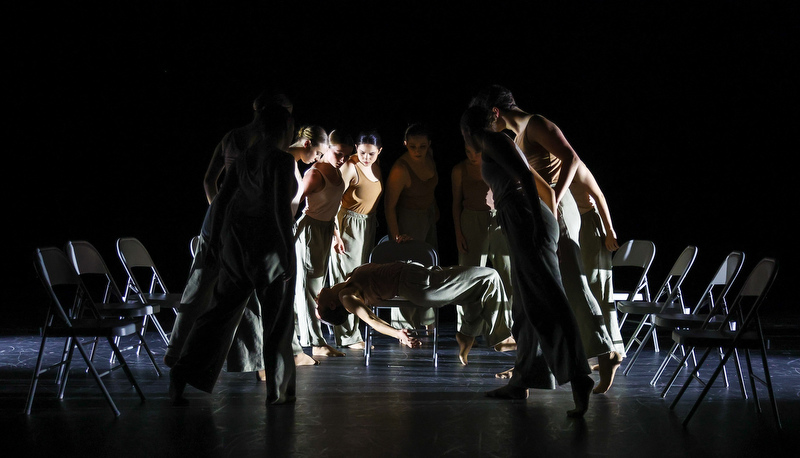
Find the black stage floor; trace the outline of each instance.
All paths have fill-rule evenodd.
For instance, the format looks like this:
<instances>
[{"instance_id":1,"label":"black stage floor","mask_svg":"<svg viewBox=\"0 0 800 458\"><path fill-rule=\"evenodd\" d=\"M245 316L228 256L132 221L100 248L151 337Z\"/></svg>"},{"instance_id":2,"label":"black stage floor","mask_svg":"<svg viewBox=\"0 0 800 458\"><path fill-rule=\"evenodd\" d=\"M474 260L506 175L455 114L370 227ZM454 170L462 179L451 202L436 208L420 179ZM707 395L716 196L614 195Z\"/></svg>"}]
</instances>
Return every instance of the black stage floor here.
<instances>
[{"instance_id":1,"label":"black stage floor","mask_svg":"<svg viewBox=\"0 0 800 458\"><path fill-rule=\"evenodd\" d=\"M573 405L568 385L553 391L532 391L528 401L504 401L485 397L484 392L505 384L493 375L513 365L513 353L498 353L480 345L473 349L468 367L458 364L453 324L443 323L439 368L428 361L429 347L411 351L386 338L377 337L371 366L365 367L361 352L348 350L345 358L323 358L320 366L298 368L298 400L294 405L265 407L264 384L256 381L254 374L223 373L212 396L187 387L188 407L173 407L168 397L168 371L158 377L146 356L128 352L127 358L148 400L142 403L120 370L104 379L122 415L115 417L80 360L73 365L64 401L57 401L53 371L43 376L29 417L23 411L39 343L38 336L0 336L0 412L4 451L19 450L26 456L159 456L228 457L263 456L291 457L434 456L502 457L513 456L591 456L636 457L735 456L787 454L800 432L800 350L795 339L771 341L770 367L784 429L777 430L765 389L759 387L764 412L757 413L752 397L745 401L734 379L728 389L719 380L686 428L681 422L700 390L695 383L674 411L668 407L679 388L675 387L662 400L661 387L648 384L661 358L649 347L627 377L620 372L609 394L593 395L585 419L569 419L564 413ZM62 347L55 339L47 345L47 361L55 362ZM148 333L148 340L160 359L165 347L155 333ZM106 367L108 346L102 349L99 367Z\"/></svg>"}]
</instances>

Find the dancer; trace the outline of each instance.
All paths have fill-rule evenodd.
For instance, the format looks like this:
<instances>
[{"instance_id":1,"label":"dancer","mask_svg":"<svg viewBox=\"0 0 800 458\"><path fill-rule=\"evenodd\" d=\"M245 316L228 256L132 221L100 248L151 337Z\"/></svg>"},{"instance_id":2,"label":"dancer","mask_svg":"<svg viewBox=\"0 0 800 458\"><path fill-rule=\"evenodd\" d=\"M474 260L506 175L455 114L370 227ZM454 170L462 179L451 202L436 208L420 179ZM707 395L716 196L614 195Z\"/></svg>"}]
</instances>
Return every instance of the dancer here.
<instances>
[{"instance_id":1,"label":"dancer","mask_svg":"<svg viewBox=\"0 0 800 458\"><path fill-rule=\"evenodd\" d=\"M611 386L621 358L616 353L614 344L603 316L603 312L592 294L583 270L579 241L581 219L578 209L569 187L581 163L577 154L556 125L542 116L527 113L518 107L511 92L502 86L494 85L483 90L471 103L491 111L493 115L493 129L497 132L507 129L514 133L516 144L525 155L528 163L554 190L560 234L558 249L562 281L568 298L579 325L586 355L598 357L600 381L595 390L596 394L606 392Z\"/></svg>"},{"instance_id":2,"label":"dancer","mask_svg":"<svg viewBox=\"0 0 800 458\"><path fill-rule=\"evenodd\" d=\"M511 303L512 299L511 267L507 240L497 219L491 191L481 175L481 153L465 147L467 158L454 166L451 173L452 195L452 212L458 252L458 263L462 266L486 266L490 264L501 276L509 300L506 308L494 311L493 320L498 322L494 327L495 335L484 331L484 339L488 345L499 351L508 351L516 348L516 344L510 334L512 319ZM463 320L463 308L457 304L457 326ZM466 364L466 359L461 361Z\"/></svg>"},{"instance_id":3,"label":"dancer","mask_svg":"<svg viewBox=\"0 0 800 458\"><path fill-rule=\"evenodd\" d=\"M307 170L303 178L303 188L301 200L305 200L306 204L296 229L297 282L295 296L295 311L297 315L297 335L302 346L312 346L312 356L345 356L345 353L338 351L327 343L319 321L315 314L314 299L324 285L330 257L332 243L340 251L342 242L335 225L335 220L345 188L345 183L339 169L349 157L353 150L354 143L350 136L335 130L329 134L329 146L320 160Z\"/></svg>"},{"instance_id":4,"label":"dancer","mask_svg":"<svg viewBox=\"0 0 800 458\"><path fill-rule=\"evenodd\" d=\"M522 154L506 134L491 131L492 112L479 106L472 106L461 117L461 130L466 144L482 154L482 176L492 190L500 222L507 234L511 256L513 295L513 334L517 342L517 353L515 367L507 385L487 393L488 396L509 399L525 399L528 395L528 388L554 389L556 383L571 383L575 409L568 411L568 416L579 417L586 412L593 383L576 321L561 284L556 251L558 234L558 226L550 207L544 203L555 204L555 194L545 181L528 167Z\"/></svg>"},{"instance_id":5,"label":"dancer","mask_svg":"<svg viewBox=\"0 0 800 458\"><path fill-rule=\"evenodd\" d=\"M570 186L570 190L574 197L581 216L580 245L584 271L591 291L602 310L605 322L616 349L609 357L614 372L626 355L624 342L621 335L613 294L612 267L612 252L619 248L617 237L611 218L611 214L605 197L592 173L582 161ZM600 370L600 362L595 369ZM601 387L596 387L598 393Z\"/></svg>"},{"instance_id":6,"label":"dancer","mask_svg":"<svg viewBox=\"0 0 800 458\"><path fill-rule=\"evenodd\" d=\"M330 284L342 283L355 268L368 262L370 253L375 246L377 226L376 214L378 202L383 190L383 185L378 157L382 150L381 136L375 130L359 134L356 140L356 153L340 168L346 187L337 218L339 233L342 241L341 250L332 249L330 268ZM350 314L344 323L333 327L336 345L356 349L364 349L364 342L359 329L359 318L354 314Z\"/></svg>"},{"instance_id":7,"label":"dancer","mask_svg":"<svg viewBox=\"0 0 800 458\"><path fill-rule=\"evenodd\" d=\"M424 125L417 123L410 125L405 132L404 141L407 151L396 160L389 172L386 184L384 203L385 215L389 237L397 243L412 239L425 241L431 245L434 249L438 249L436 226L439 216L439 212L435 198L435 189L438 183L438 175L430 146L431 142L430 133ZM433 325L434 315L430 309L404 308L392 308L392 322L395 326L414 329L424 326L429 327Z\"/></svg>"},{"instance_id":8,"label":"dancer","mask_svg":"<svg viewBox=\"0 0 800 458\"><path fill-rule=\"evenodd\" d=\"M434 266L426 267L418 263L397 261L383 264L368 263L355 269L344 282L323 289L317 299L317 313L320 319L332 324L344 322L349 314L354 314L378 332L398 339L401 344L414 348L422 344L410 335L410 331L391 326L372 312L370 306L399 295L421 307L440 307L455 303L461 304L465 312L464 321L457 333L459 346L459 356L465 359L475 339L492 320L493 311L504 306L507 299L499 274L493 268L461 266L444 267Z\"/></svg>"},{"instance_id":9,"label":"dancer","mask_svg":"<svg viewBox=\"0 0 800 458\"><path fill-rule=\"evenodd\" d=\"M262 112L268 104L281 103L290 113L293 107L288 99L276 98L272 92L265 91L253 101L254 118L251 123L228 132L216 147L204 179L204 186L209 204L187 282L182 295L180 307L170 335L170 341L164 356L164 363L171 368L179 358L186 339L197 318L209 308L220 267L214 261L217 253L209 253L208 241L209 237L208 224L215 198L219 191L218 182L224 171L228 171L241 152L264 139L266 132ZM257 372L258 380L265 381L262 349L263 345L261 309L254 296L250 296L247 302L232 345L227 357L227 372Z\"/></svg>"},{"instance_id":10,"label":"dancer","mask_svg":"<svg viewBox=\"0 0 800 458\"><path fill-rule=\"evenodd\" d=\"M261 306L264 366L267 377L267 404L280 404L295 401L295 367L292 349L292 290L296 269L293 245L291 203L296 191L293 175L294 159L285 151L291 139L293 120L288 110L276 104L267 106L263 111L265 130L265 138L242 152L233 164L214 202L208 233L210 251L218 254L220 267L211 307L197 319L185 343L180 357L170 372L170 396L175 404L184 404L183 392L187 383L208 393L212 391L223 365L248 297L255 293Z\"/></svg>"}]
</instances>

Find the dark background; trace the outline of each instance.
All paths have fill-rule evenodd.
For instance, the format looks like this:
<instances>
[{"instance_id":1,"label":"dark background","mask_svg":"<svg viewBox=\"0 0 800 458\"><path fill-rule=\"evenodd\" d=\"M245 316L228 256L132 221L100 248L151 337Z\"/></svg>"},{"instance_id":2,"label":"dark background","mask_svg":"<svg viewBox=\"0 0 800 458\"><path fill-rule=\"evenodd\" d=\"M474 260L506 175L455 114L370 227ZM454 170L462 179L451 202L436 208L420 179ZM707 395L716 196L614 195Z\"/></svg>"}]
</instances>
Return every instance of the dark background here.
<instances>
[{"instance_id":1,"label":"dark background","mask_svg":"<svg viewBox=\"0 0 800 458\"><path fill-rule=\"evenodd\" d=\"M687 293L699 293L728 251L743 250L747 256L745 273L763 256L776 256L783 264L772 298L773 309L790 311L789 295L797 250L788 235L796 205L793 190L797 101L797 10L793 2L613 2L593 1L558 7L520 6L529 2L331 2L327 7L310 2L265 2L259 7L201 7L192 2L161 2L13 6L5 20L19 29L6 45L7 137L10 141L6 199L10 203L6 298L14 304L0 328L37 327L43 315L42 289L32 270L31 255L35 246L63 246L68 239L88 240L98 248L122 284L124 277L113 245L117 237L136 236L146 245L173 293L182 290L190 262L189 239L198 232L206 204L201 182L213 149L227 130L250 122L252 100L265 86L279 84L294 99L296 121L350 131L377 128L384 138L382 165L385 171L403 151L402 134L408 123L419 120L430 124L440 179L437 195L442 217L439 229L442 264L456 264L450 208L450 169L465 156L457 122L470 97L488 82L510 87L523 110L542 114L556 123L597 178L607 197L620 241L636 238L653 240L657 247L650 286L657 289L677 255L690 243L699 247L699 255L687 281Z\"/></svg>"}]
</instances>

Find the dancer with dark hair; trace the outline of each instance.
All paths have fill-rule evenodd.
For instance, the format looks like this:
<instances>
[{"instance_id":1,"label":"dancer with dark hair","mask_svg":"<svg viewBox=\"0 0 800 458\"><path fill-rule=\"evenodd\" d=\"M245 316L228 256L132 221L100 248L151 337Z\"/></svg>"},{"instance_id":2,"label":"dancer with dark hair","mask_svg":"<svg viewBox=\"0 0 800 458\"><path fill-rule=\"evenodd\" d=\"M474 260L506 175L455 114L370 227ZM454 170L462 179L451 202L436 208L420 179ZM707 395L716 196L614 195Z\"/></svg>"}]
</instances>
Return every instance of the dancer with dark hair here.
<instances>
[{"instance_id":1,"label":"dancer with dark hair","mask_svg":"<svg viewBox=\"0 0 800 458\"><path fill-rule=\"evenodd\" d=\"M486 329L483 335L487 345L492 346L499 351L508 351L516 348L516 344L511 336L512 315L511 304L513 302L510 258L507 239L498 221L491 191L481 175L481 153L466 146L465 150L467 158L455 165L451 173L452 194L453 198L452 211L458 254L458 264L464 266L485 266L489 265L500 273L509 300L505 308L494 311L493 321L497 321L497 325ZM461 323L463 316L463 308L457 304L457 327ZM461 361L466 364L466 357Z\"/></svg>"},{"instance_id":2,"label":"dancer with dark hair","mask_svg":"<svg viewBox=\"0 0 800 458\"><path fill-rule=\"evenodd\" d=\"M559 128L552 122L541 115L529 114L518 107L510 90L498 85L493 85L486 88L474 98L471 104L480 106L492 113L492 128L497 132L507 129L515 134L514 142L524 154L528 163L554 190L560 234L558 243L559 263L563 285L579 325L586 355L598 358L600 381L596 393L606 392L611 385L622 357L617 351L602 310L592 293L584 273L579 239L580 235L581 217L570 187L582 162Z\"/></svg>"},{"instance_id":3,"label":"dancer with dark hair","mask_svg":"<svg viewBox=\"0 0 800 458\"><path fill-rule=\"evenodd\" d=\"M464 321L458 331L459 355L466 359L476 336L480 335L486 326L491 326L493 311L504 307L507 299L501 279L496 270L486 267L458 266L446 267L432 266L428 267L412 262L393 262L383 264L367 263L355 269L345 281L323 289L317 298L317 315L324 321L334 325L345 321L349 314L354 314L378 332L396 338L403 344L412 348L419 346L420 342L410 335L409 330L396 328L385 322L373 313L370 306L399 295L421 307L437 308L454 303L462 304L464 311Z\"/></svg>"},{"instance_id":4,"label":"dancer with dark hair","mask_svg":"<svg viewBox=\"0 0 800 458\"><path fill-rule=\"evenodd\" d=\"M491 131L491 111L474 105L466 111L461 119L461 130L466 144L471 148L482 153L482 176L492 190L500 222L507 234L511 256L513 292L513 334L517 342L517 355L514 369L507 385L487 393L488 396L509 399L526 399L530 388L553 389L556 384L571 383L575 409L567 411L569 416L578 417L586 413L593 382L576 321L561 283L557 253L558 226L553 213L556 198L551 187L537 174L527 167L524 156L506 134Z\"/></svg>"},{"instance_id":5,"label":"dancer with dark hair","mask_svg":"<svg viewBox=\"0 0 800 458\"><path fill-rule=\"evenodd\" d=\"M370 253L375 246L377 229L377 220L376 216L379 199L383 191L383 182L378 158L382 150L382 140L377 131L361 132L356 139L356 151L340 168L346 187L337 217L337 221L342 244L333 247L329 269L330 284L342 283L354 269L368 262ZM354 314L350 314L344 323L333 327L335 343L339 346L363 350L364 342L359 329L359 318Z\"/></svg>"},{"instance_id":6,"label":"dancer with dark hair","mask_svg":"<svg viewBox=\"0 0 800 458\"><path fill-rule=\"evenodd\" d=\"M292 340L293 323L292 292L296 270L292 229L294 223L290 208L297 188L294 174L295 160L286 150L291 140L293 121L290 111L278 104L269 104L263 110L265 137L240 154L231 166L219 193L215 198L209 221L209 246L212 253L218 253L219 273L211 307L197 319L186 341L179 359L170 372L170 396L175 404L184 404L183 392L187 383L203 391L212 392L241 319L246 299L255 293L261 307L264 367L266 372L267 404L280 404L294 401L296 380Z\"/></svg>"},{"instance_id":7,"label":"dancer with dark hair","mask_svg":"<svg viewBox=\"0 0 800 458\"><path fill-rule=\"evenodd\" d=\"M352 153L354 144L351 136L335 130L329 134L329 145L321 159L304 173L301 201L306 200L303 214L297 222L296 237L296 254L298 261L297 283L295 293L295 310L297 317L297 336L301 345L305 347L312 346L312 356L346 356L342 353L328 344L323 334L320 323L314 312L314 299L324 285L329 263L332 244L340 248L341 242L335 222L345 188L345 182L339 170Z\"/></svg>"},{"instance_id":8,"label":"dancer with dark hair","mask_svg":"<svg viewBox=\"0 0 800 458\"><path fill-rule=\"evenodd\" d=\"M387 177L384 201L384 208L389 238L397 242L401 242L413 239L425 241L438 250L436 223L439 217L439 211L435 198L435 190L439 179L431 148L431 134L422 123L413 123L405 131L404 141L407 151L396 160ZM399 327L411 328L430 327L434 321L434 313L429 310L410 308L392 308L392 324Z\"/></svg>"}]
</instances>

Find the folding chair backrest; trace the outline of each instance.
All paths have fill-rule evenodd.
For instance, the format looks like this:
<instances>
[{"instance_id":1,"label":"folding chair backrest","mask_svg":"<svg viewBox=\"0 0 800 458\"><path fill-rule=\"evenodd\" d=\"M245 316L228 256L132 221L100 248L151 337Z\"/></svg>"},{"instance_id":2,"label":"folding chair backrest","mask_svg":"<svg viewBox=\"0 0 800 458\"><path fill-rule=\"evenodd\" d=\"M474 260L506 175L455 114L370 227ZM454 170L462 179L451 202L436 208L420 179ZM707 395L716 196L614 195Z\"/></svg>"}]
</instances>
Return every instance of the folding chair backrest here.
<instances>
[{"instance_id":1,"label":"folding chair backrest","mask_svg":"<svg viewBox=\"0 0 800 458\"><path fill-rule=\"evenodd\" d=\"M97 276L105 279L104 291L101 297L95 297L92 299L102 302L114 302L122 300L122 295L107 266L107 265L97 249L90 243L86 241L69 241L66 245L65 251L73 266L80 277L85 280L87 276Z\"/></svg>"},{"instance_id":2,"label":"folding chair backrest","mask_svg":"<svg viewBox=\"0 0 800 458\"><path fill-rule=\"evenodd\" d=\"M117 251L119 257L126 271L128 278L125 289L125 295L131 292L140 295L144 293L154 293L158 287L164 293L169 293L148 251L138 239L134 238L119 238L116 243ZM145 289L137 278L135 270L139 268L144 268L148 270L151 277L149 286Z\"/></svg>"},{"instance_id":3,"label":"folding chair backrest","mask_svg":"<svg viewBox=\"0 0 800 458\"><path fill-rule=\"evenodd\" d=\"M635 267L641 269L639 277L633 288L631 288L627 300L633 300L637 294L643 293L644 300L649 300L649 288L647 275L653 261L655 254L655 246L652 241L642 240L631 240L624 243L615 253L612 259L612 266L616 268Z\"/></svg>"},{"instance_id":4,"label":"folding chair backrest","mask_svg":"<svg viewBox=\"0 0 800 458\"><path fill-rule=\"evenodd\" d=\"M721 264L710 282L700 297L691 313L696 313L707 307L710 314L718 313L722 308L726 314L727 312L726 298L730 290L742 267L745 257L744 253L739 251L734 251L727 255L725 259Z\"/></svg>"},{"instance_id":5,"label":"folding chair backrest","mask_svg":"<svg viewBox=\"0 0 800 458\"><path fill-rule=\"evenodd\" d=\"M70 317L74 316L77 296L77 292L80 288L80 278L70 263L63 251L54 247L36 248L34 259L34 266L38 275L49 294L51 301L51 313L56 314L65 324L70 325ZM67 288L71 292L70 296L63 294L63 288ZM72 298L72 303L67 303L64 299L68 297Z\"/></svg>"},{"instance_id":6,"label":"folding chair backrest","mask_svg":"<svg viewBox=\"0 0 800 458\"><path fill-rule=\"evenodd\" d=\"M682 301L681 292L680 288L694 262L698 249L693 246L687 246L676 260L669 272L663 283L653 300L655 302L662 302L671 303L677 300Z\"/></svg>"},{"instance_id":7,"label":"folding chair backrest","mask_svg":"<svg viewBox=\"0 0 800 458\"><path fill-rule=\"evenodd\" d=\"M731 310L722 326L731 321L740 321L741 325L737 328L744 330L757 314L760 306L764 301L770 288L774 282L778 269L778 265L776 260L771 258L764 258L754 267L748 276L731 306Z\"/></svg>"},{"instance_id":8,"label":"folding chair backrest","mask_svg":"<svg viewBox=\"0 0 800 458\"><path fill-rule=\"evenodd\" d=\"M415 240L399 243L383 238L375 247L372 251L369 258L369 262L374 263L385 263L397 261L414 261L426 266L435 266L439 265L438 253L431 245L423 241Z\"/></svg>"}]
</instances>

